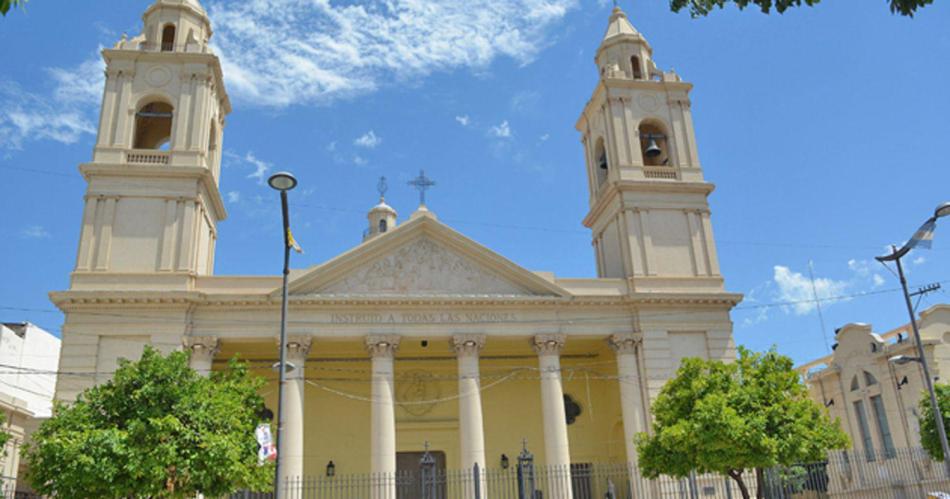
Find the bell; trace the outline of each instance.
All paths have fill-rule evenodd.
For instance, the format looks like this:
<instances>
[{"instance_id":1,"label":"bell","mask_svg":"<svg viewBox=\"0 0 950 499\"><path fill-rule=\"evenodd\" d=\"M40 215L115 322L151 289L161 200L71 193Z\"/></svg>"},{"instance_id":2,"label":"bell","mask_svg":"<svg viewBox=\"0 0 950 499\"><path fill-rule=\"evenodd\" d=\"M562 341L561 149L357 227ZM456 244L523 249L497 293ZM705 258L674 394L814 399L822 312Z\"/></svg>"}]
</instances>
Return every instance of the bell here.
<instances>
[{"instance_id":1,"label":"bell","mask_svg":"<svg viewBox=\"0 0 950 499\"><path fill-rule=\"evenodd\" d=\"M644 152L647 157L652 158L656 158L662 154L662 149L658 145L654 137L651 136L647 147Z\"/></svg>"}]
</instances>

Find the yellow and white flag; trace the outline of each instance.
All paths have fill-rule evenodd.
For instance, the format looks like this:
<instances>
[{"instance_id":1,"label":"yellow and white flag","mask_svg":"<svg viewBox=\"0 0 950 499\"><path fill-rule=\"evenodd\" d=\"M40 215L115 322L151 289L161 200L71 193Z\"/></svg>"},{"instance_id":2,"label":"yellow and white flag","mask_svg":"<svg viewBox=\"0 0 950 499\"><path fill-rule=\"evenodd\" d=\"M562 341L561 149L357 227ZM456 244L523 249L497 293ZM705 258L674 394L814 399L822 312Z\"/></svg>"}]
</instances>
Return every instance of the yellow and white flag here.
<instances>
[{"instance_id":1,"label":"yellow and white flag","mask_svg":"<svg viewBox=\"0 0 950 499\"><path fill-rule=\"evenodd\" d=\"M288 227L287 232L287 240L289 245L292 249L298 253L302 254L303 250L299 244L296 241L290 229Z\"/></svg>"}]
</instances>

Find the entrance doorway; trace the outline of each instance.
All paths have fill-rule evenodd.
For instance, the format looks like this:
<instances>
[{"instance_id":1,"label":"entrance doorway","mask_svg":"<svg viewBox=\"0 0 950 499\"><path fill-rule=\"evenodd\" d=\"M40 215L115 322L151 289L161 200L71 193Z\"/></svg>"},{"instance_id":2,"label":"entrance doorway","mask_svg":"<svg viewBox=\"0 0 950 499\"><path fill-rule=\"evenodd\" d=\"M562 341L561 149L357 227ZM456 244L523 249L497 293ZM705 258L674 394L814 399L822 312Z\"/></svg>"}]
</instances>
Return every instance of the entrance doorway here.
<instances>
[{"instance_id":1,"label":"entrance doorway","mask_svg":"<svg viewBox=\"0 0 950 499\"><path fill-rule=\"evenodd\" d=\"M396 460L397 468L397 499L418 499L422 497L422 486L421 461L425 452L397 452ZM428 451L435 461L435 472L437 484L437 497L446 497L446 487L445 478L446 460L445 453L441 451Z\"/></svg>"}]
</instances>

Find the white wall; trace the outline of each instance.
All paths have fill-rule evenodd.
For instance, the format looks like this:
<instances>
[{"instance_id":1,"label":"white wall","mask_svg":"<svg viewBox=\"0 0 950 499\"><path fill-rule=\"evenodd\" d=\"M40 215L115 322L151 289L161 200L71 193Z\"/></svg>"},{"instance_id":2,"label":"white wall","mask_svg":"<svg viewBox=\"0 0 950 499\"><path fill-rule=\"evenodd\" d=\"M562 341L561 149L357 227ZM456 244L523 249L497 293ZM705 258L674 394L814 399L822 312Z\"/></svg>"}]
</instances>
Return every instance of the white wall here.
<instances>
[{"instance_id":1,"label":"white wall","mask_svg":"<svg viewBox=\"0 0 950 499\"><path fill-rule=\"evenodd\" d=\"M25 401L29 410L37 417L48 417L51 412L53 395L55 390L60 352L60 340L48 332L30 323L8 323L0 325L0 392ZM30 371L43 371L39 373Z\"/></svg>"}]
</instances>

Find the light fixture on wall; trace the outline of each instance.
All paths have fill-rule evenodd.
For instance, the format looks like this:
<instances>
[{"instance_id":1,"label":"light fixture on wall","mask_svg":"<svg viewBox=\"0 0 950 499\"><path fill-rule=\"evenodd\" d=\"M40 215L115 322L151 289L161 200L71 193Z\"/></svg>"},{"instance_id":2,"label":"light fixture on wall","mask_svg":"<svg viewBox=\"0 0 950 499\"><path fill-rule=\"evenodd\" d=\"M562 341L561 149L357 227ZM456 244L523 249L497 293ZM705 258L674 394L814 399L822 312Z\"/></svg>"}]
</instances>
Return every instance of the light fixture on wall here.
<instances>
[{"instance_id":1,"label":"light fixture on wall","mask_svg":"<svg viewBox=\"0 0 950 499\"><path fill-rule=\"evenodd\" d=\"M510 465L510 461L507 455L506 454L502 454L500 460L500 465L503 470L504 470L508 469Z\"/></svg>"},{"instance_id":2,"label":"light fixture on wall","mask_svg":"<svg viewBox=\"0 0 950 499\"><path fill-rule=\"evenodd\" d=\"M833 398L832 399L828 399L824 404L826 408L835 405L835 402Z\"/></svg>"},{"instance_id":3,"label":"light fixture on wall","mask_svg":"<svg viewBox=\"0 0 950 499\"><path fill-rule=\"evenodd\" d=\"M900 391L902 386L906 385L910 382L909 381L907 376L904 376L898 383L896 388Z\"/></svg>"},{"instance_id":4,"label":"light fixture on wall","mask_svg":"<svg viewBox=\"0 0 950 499\"><path fill-rule=\"evenodd\" d=\"M329 477L334 477L335 475L336 466L332 460L330 460L326 466L326 476Z\"/></svg>"}]
</instances>

